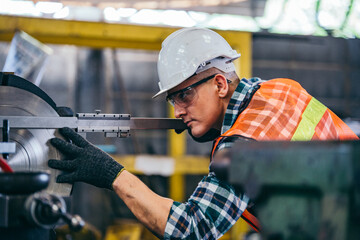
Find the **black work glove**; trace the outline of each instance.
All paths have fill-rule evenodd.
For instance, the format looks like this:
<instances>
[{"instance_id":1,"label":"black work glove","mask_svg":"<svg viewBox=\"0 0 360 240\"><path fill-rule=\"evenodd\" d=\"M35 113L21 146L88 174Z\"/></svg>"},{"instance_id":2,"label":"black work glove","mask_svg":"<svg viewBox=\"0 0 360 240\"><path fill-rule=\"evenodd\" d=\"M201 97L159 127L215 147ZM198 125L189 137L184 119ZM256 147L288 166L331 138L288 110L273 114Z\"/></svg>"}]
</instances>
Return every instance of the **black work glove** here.
<instances>
[{"instance_id":1,"label":"black work glove","mask_svg":"<svg viewBox=\"0 0 360 240\"><path fill-rule=\"evenodd\" d=\"M67 160L60 160L50 159L48 162L49 167L63 171L65 172L57 177L57 183L71 183L81 181L102 188L106 188L112 190L112 183L120 172L124 167L104 152L90 143L70 128L64 127L66 128L60 129L60 133L65 137L72 141L74 143L67 142L58 138L54 138L50 140L51 144L63 153L67 158Z\"/></svg>"}]
</instances>

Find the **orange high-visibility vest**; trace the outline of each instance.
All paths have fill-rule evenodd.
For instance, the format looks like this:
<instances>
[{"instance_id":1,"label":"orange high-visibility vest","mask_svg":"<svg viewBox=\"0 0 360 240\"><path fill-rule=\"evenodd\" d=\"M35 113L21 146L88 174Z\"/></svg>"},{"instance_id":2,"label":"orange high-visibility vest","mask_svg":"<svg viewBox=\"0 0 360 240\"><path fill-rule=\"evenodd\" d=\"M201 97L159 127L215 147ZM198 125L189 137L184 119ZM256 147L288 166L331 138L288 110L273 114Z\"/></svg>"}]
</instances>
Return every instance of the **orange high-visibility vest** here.
<instances>
[{"instance_id":1,"label":"orange high-visibility vest","mask_svg":"<svg viewBox=\"0 0 360 240\"><path fill-rule=\"evenodd\" d=\"M260 88L255 92L248 105L239 115L232 127L218 138L215 141L212 152L212 158L222 138L236 135L261 141L273 140L296 141L323 140L355 140L359 139L353 131L337 116L329 109L309 94L303 89L299 83L289 79L277 78L259 84ZM260 227L257 221L246 209L242 217L257 231Z\"/></svg>"},{"instance_id":2,"label":"orange high-visibility vest","mask_svg":"<svg viewBox=\"0 0 360 240\"><path fill-rule=\"evenodd\" d=\"M355 133L337 116L329 109L309 94L303 89L299 83L289 79L277 78L259 84L260 88L254 94L245 110L242 111L231 128L214 141L213 154L220 140L224 137L238 135L260 141L274 140L295 141L324 140L355 140L359 139Z\"/></svg>"}]
</instances>

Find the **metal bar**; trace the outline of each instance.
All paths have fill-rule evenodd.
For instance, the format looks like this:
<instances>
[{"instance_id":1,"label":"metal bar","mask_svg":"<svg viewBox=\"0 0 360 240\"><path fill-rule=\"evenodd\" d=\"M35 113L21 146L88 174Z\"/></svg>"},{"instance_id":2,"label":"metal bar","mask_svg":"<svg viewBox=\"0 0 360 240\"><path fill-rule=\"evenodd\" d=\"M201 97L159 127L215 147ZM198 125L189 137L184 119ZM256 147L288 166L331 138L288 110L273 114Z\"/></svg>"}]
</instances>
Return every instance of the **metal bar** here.
<instances>
[{"instance_id":1,"label":"metal bar","mask_svg":"<svg viewBox=\"0 0 360 240\"><path fill-rule=\"evenodd\" d=\"M43 117L23 116L0 116L0 126L2 129L3 125L2 123L3 119L8 119L10 122L10 128L31 129L51 129L67 127L73 128L77 128L78 124L78 119L75 117Z\"/></svg>"},{"instance_id":2,"label":"metal bar","mask_svg":"<svg viewBox=\"0 0 360 240\"><path fill-rule=\"evenodd\" d=\"M98 117L90 119L79 119L76 117L48 117L26 116L0 116L0 127L3 128L3 120L5 119L9 120L10 124L10 128L31 129L53 129L66 127L75 128L99 128L128 127L135 130L140 129L185 129L186 125L180 119L158 118L140 118L120 119L116 119L102 118Z\"/></svg>"},{"instance_id":3,"label":"metal bar","mask_svg":"<svg viewBox=\"0 0 360 240\"><path fill-rule=\"evenodd\" d=\"M185 129L187 128L183 121L179 119L165 118L143 118L131 117L130 124L130 128L133 129Z\"/></svg>"}]
</instances>

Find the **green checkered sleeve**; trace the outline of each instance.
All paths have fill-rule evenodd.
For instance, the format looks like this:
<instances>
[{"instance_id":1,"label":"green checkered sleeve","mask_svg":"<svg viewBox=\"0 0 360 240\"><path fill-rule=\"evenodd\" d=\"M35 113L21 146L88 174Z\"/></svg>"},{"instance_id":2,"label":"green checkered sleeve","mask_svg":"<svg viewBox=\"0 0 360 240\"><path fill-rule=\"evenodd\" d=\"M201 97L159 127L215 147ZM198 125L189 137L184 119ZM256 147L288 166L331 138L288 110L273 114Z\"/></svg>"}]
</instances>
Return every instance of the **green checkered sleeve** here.
<instances>
[{"instance_id":1,"label":"green checkered sleeve","mask_svg":"<svg viewBox=\"0 0 360 240\"><path fill-rule=\"evenodd\" d=\"M209 173L198 185L194 192L186 203L174 202L170 211L165 231L164 239L218 239L235 224L247 206L247 203L241 200L235 193L234 189L228 184L217 179L214 173Z\"/></svg>"}]
</instances>

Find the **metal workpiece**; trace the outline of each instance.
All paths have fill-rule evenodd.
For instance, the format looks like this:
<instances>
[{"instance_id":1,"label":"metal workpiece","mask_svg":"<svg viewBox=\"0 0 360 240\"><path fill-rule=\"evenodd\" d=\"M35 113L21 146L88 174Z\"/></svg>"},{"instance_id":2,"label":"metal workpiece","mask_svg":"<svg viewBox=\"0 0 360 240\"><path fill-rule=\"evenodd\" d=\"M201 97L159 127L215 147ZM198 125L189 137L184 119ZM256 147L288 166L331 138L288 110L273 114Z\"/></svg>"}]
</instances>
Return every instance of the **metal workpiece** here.
<instances>
[{"instance_id":1,"label":"metal workpiece","mask_svg":"<svg viewBox=\"0 0 360 240\"><path fill-rule=\"evenodd\" d=\"M9 144L15 144L15 153L10 153L7 161L14 171L47 171L51 173L50 185L46 191L50 193L54 193L65 196L69 196L72 186L69 184L57 184L55 178L60 172L59 170L51 169L47 166L48 159L61 159L61 155L59 151L50 144L48 140L55 137L63 137L54 129L13 128L12 125L15 120L7 116L13 116L17 119L25 118L27 121L21 124L43 124L43 122L26 118L35 116L43 118L50 117L59 117L56 111L44 100L31 92L18 88L10 86L0 86L0 105L1 127L3 123L3 120L7 120L10 128L9 139ZM1 135L0 142L4 141Z\"/></svg>"}]
</instances>

